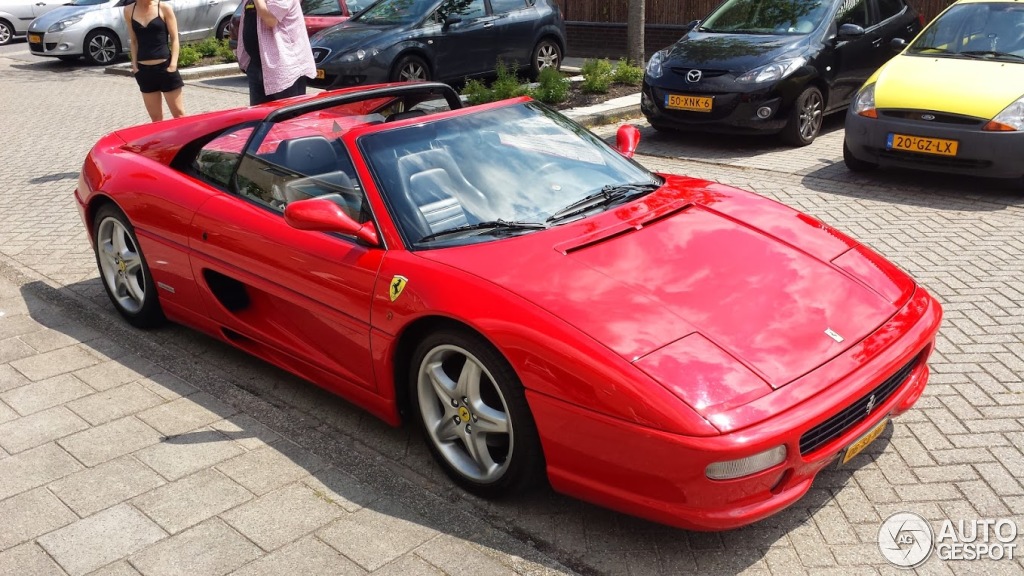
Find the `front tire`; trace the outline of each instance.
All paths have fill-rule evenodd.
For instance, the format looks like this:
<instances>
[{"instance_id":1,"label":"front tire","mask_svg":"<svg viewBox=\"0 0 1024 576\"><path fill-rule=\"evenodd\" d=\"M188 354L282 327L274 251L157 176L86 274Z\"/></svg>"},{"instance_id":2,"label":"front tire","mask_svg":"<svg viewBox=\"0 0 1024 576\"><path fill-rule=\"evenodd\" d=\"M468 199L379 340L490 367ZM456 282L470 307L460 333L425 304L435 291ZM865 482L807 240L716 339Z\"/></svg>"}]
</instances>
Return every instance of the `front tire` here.
<instances>
[{"instance_id":1,"label":"front tire","mask_svg":"<svg viewBox=\"0 0 1024 576\"><path fill-rule=\"evenodd\" d=\"M511 366L499 352L480 336L465 330L443 329L428 336L416 347L410 367L410 395L414 417L422 430L429 449L449 477L466 490L481 497L494 498L521 493L538 483L543 478L544 460L536 427L525 398L524 388Z\"/></svg>"},{"instance_id":2,"label":"front tire","mask_svg":"<svg viewBox=\"0 0 1024 576\"><path fill-rule=\"evenodd\" d=\"M790 113L790 117L781 134L783 141L794 146L805 146L811 144L818 134L822 123L824 112L824 103L822 95L819 89L813 86L808 86L797 98Z\"/></svg>"},{"instance_id":3,"label":"front tire","mask_svg":"<svg viewBox=\"0 0 1024 576\"><path fill-rule=\"evenodd\" d=\"M391 82L430 81L430 69L426 62L420 57L413 55L408 55L402 57L395 66L391 74Z\"/></svg>"},{"instance_id":4,"label":"front tire","mask_svg":"<svg viewBox=\"0 0 1024 576\"><path fill-rule=\"evenodd\" d=\"M83 48L83 56L88 63L92 65L106 65L111 63L117 59L121 53L121 46L119 40L112 32L105 30L97 30L90 33L85 40Z\"/></svg>"},{"instance_id":5,"label":"front tire","mask_svg":"<svg viewBox=\"0 0 1024 576\"><path fill-rule=\"evenodd\" d=\"M231 17L229 16L223 19L218 25L216 29L215 38L218 40L224 40L229 38L229 34L228 29L231 21Z\"/></svg>"},{"instance_id":6,"label":"front tire","mask_svg":"<svg viewBox=\"0 0 1024 576\"><path fill-rule=\"evenodd\" d=\"M550 67L560 71L562 60L561 50L558 44L549 38L545 38L538 42L533 51L531 57L531 74L536 78L542 69Z\"/></svg>"},{"instance_id":7,"label":"front tire","mask_svg":"<svg viewBox=\"0 0 1024 576\"><path fill-rule=\"evenodd\" d=\"M151 328L159 325L165 320L157 296L155 284L133 228L125 214L113 204L107 204L98 210L94 220L93 236L95 253L101 281L107 294L117 311L131 324L139 328Z\"/></svg>"}]
</instances>

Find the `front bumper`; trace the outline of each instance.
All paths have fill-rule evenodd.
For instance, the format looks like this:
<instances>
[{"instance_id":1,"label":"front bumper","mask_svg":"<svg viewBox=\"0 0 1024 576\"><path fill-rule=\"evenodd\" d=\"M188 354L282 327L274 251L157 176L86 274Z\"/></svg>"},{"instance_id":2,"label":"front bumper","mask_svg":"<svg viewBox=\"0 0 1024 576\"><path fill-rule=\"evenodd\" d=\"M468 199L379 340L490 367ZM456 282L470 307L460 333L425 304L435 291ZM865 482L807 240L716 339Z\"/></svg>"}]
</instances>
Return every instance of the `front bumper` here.
<instances>
[{"instance_id":1,"label":"front bumper","mask_svg":"<svg viewBox=\"0 0 1024 576\"><path fill-rule=\"evenodd\" d=\"M644 81L641 97L641 110L652 125L680 130L704 131L743 134L764 133L768 134L780 132L787 123L788 107L792 104L771 87L748 92L720 92L701 93L684 89L669 89L652 85ZM712 97L714 101L711 112L698 112L670 109L666 108L666 95L671 94L691 94L695 96ZM765 119L757 115L758 110L766 107L772 111Z\"/></svg>"},{"instance_id":2,"label":"front bumper","mask_svg":"<svg viewBox=\"0 0 1024 576\"><path fill-rule=\"evenodd\" d=\"M1024 175L1024 167L1020 160L1024 150L1024 132L993 132L980 130L987 120L978 120L972 123L958 123L913 119L918 113L899 113L902 117L897 117L895 111L879 110L879 118L863 117L848 110L845 123L845 142L851 154L857 159L882 166L999 178L1017 178ZM889 134L898 134L958 141L957 156L945 156L890 150L885 149Z\"/></svg>"},{"instance_id":3,"label":"front bumper","mask_svg":"<svg viewBox=\"0 0 1024 576\"><path fill-rule=\"evenodd\" d=\"M78 56L83 54L84 35L69 29L60 32L48 33L44 31L34 31L30 29L27 35L30 53L39 56L59 57L64 56ZM41 41L33 42L34 37L38 37Z\"/></svg>"},{"instance_id":4,"label":"front bumper","mask_svg":"<svg viewBox=\"0 0 1024 576\"><path fill-rule=\"evenodd\" d=\"M700 530L724 530L744 526L772 515L793 504L807 492L818 472L838 459L846 449L882 422L909 409L920 398L928 379L927 360L941 319L941 307L924 289L919 288L909 303L873 334L821 368L773 393L791 400L790 407L753 426L713 437L686 437L647 428L592 412L548 396L528 393L528 400L540 431L551 484L558 491L626 513L681 528ZM704 475L708 464L746 457L781 445L787 448L786 460L772 468L734 480L714 481ZM803 454L800 443L824 426L868 405L867 413ZM801 386L803 379L827 378L832 384L825 391L805 398L801 395L811 386ZM907 367L906 376L887 396L874 396L901 367Z\"/></svg>"},{"instance_id":5,"label":"front bumper","mask_svg":"<svg viewBox=\"0 0 1024 576\"><path fill-rule=\"evenodd\" d=\"M327 89L368 84L389 82L390 64L382 62L377 62L377 58L371 57L364 61L346 62L333 61L324 63L316 62L317 77L307 83L312 86Z\"/></svg>"}]
</instances>

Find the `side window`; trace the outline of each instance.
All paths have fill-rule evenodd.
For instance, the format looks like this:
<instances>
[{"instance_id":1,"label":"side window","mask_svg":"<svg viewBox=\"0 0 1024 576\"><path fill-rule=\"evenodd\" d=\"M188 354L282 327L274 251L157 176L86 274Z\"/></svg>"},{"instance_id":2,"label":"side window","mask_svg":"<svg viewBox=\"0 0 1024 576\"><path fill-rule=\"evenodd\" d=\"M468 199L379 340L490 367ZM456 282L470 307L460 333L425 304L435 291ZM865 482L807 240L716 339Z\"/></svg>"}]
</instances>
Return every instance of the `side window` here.
<instances>
[{"instance_id":1,"label":"side window","mask_svg":"<svg viewBox=\"0 0 1024 576\"><path fill-rule=\"evenodd\" d=\"M486 8L483 0L444 0L437 10L437 13L444 15L457 16L465 20L469 20L481 17L486 15Z\"/></svg>"},{"instance_id":2,"label":"side window","mask_svg":"<svg viewBox=\"0 0 1024 576\"><path fill-rule=\"evenodd\" d=\"M498 15L518 10L524 9L526 5L524 0L490 0L493 15Z\"/></svg>"},{"instance_id":3,"label":"side window","mask_svg":"<svg viewBox=\"0 0 1024 576\"><path fill-rule=\"evenodd\" d=\"M870 27L870 21L868 17L868 6L866 0L845 0L841 5L837 13L836 20L837 27L846 24L855 24L865 28Z\"/></svg>"},{"instance_id":4,"label":"side window","mask_svg":"<svg viewBox=\"0 0 1024 576\"><path fill-rule=\"evenodd\" d=\"M288 126L276 124L259 143L253 143L239 164L236 182L238 194L281 213L289 202L327 195L357 222L364 222L370 219L369 210L355 176L355 171L349 155L338 139L331 140L320 134L294 137L288 133Z\"/></svg>"},{"instance_id":5,"label":"side window","mask_svg":"<svg viewBox=\"0 0 1024 576\"><path fill-rule=\"evenodd\" d=\"M904 8L904 4L903 0L877 0L880 21L884 21L900 13Z\"/></svg>"},{"instance_id":6,"label":"side window","mask_svg":"<svg viewBox=\"0 0 1024 576\"><path fill-rule=\"evenodd\" d=\"M255 126L249 125L233 129L222 134L203 146L192 162L191 167L200 178L212 184L226 188L230 188L230 179L242 155L243 149Z\"/></svg>"}]
</instances>

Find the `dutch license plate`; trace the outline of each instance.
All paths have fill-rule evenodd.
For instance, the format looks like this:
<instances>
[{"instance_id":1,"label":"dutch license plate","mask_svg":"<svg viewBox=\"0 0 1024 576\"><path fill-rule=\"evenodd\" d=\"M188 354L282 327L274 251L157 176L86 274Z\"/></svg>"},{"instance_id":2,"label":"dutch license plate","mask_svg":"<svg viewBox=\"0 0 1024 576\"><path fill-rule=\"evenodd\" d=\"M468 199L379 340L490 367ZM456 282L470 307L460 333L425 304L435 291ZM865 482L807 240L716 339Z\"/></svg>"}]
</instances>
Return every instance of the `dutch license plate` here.
<instances>
[{"instance_id":1,"label":"dutch license plate","mask_svg":"<svg viewBox=\"0 0 1024 576\"><path fill-rule=\"evenodd\" d=\"M325 71L322 69L317 69L316 72L316 78L321 80L325 78Z\"/></svg>"},{"instance_id":2,"label":"dutch license plate","mask_svg":"<svg viewBox=\"0 0 1024 576\"><path fill-rule=\"evenodd\" d=\"M31 43L41 43L43 38L39 35L34 34L30 34L29 36L28 34L28 41Z\"/></svg>"},{"instance_id":3,"label":"dutch license plate","mask_svg":"<svg viewBox=\"0 0 1024 576\"><path fill-rule=\"evenodd\" d=\"M889 133L887 139L886 150L896 150L943 156L956 156L958 148L958 141L952 140L913 136L893 133Z\"/></svg>"},{"instance_id":4,"label":"dutch license plate","mask_svg":"<svg viewBox=\"0 0 1024 576\"><path fill-rule=\"evenodd\" d=\"M842 460L842 464L846 463L866 448L872 442L880 436L887 426L889 419L885 418L869 431L847 448Z\"/></svg>"},{"instance_id":5,"label":"dutch license plate","mask_svg":"<svg viewBox=\"0 0 1024 576\"><path fill-rule=\"evenodd\" d=\"M711 112L713 105L713 97L705 97L674 94L667 94L665 97L665 107L669 109L683 110L701 112Z\"/></svg>"}]
</instances>

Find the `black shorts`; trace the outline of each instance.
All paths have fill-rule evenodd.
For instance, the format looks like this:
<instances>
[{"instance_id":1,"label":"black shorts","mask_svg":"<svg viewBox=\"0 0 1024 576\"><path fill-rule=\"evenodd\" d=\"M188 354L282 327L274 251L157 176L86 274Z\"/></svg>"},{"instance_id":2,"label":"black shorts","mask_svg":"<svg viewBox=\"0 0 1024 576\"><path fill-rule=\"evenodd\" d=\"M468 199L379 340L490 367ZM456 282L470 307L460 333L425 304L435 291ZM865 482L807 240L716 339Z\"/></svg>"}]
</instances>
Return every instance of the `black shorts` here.
<instances>
[{"instance_id":1,"label":"black shorts","mask_svg":"<svg viewBox=\"0 0 1024 576\"><path fill-rule=\"evenodd\" d=\"M166 71L170 61L156 64L138 64L138 71L134 76L140 88L140 91L144 93L161 92L169 92L181 88L184 84L180 74L177 70L171 73Z\"/></svg>"}]
</instances>

